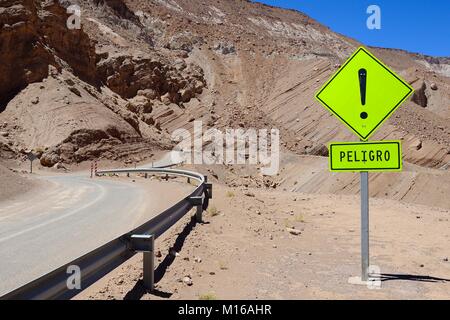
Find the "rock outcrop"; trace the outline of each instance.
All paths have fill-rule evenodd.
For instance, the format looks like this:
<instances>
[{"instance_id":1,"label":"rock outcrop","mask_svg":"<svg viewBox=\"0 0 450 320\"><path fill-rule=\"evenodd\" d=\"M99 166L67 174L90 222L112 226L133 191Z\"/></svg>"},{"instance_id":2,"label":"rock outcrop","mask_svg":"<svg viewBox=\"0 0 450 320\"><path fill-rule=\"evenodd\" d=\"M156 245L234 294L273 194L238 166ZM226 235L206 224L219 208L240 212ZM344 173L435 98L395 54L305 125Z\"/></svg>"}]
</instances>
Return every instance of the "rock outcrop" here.
<instances>
[{"instance_id":1,"label":"rock outcrop","mask_svg":"<svg viewBox=\"0 0 450 320\"><path fill-rule=\"evenodd\" d=\"M328 155L327 144L330 140L344 141L354 138L337 120L320 107L314 97L318 89L360 44L325 27L303 14L242 0L181 0L159 1L131 0L3 0L0 6L0 123L8 123L1 128L0 142L6 147L4 153L20 155L20 150L40 148L44 151L40 161L47 166L104 157L110 159L145 157L155 147L170 147L170 133L179 128L191 130L194 120L202 120L205 128L213 127L222 131L231 128L279 129L281 152L291 152L299 155L324 157ZM405 148L405 162L441 168L450 161L447 151L450 140L447 102L450 96L450 61L445 58L432 58L397 50L371 48L374 53L416 88L415 95L386 122L373 138L386 139L416 138L424 142L421 149ZM66 25L68 15L65 9L71 4L79 5L81 10L81 29L70 30Z\"/></svg>"},{"instance_id":2,"label":"rock outcrop","mask_svg":"<svg viewBox=\"0 0 450 320\"><path fill-rule=\"evenodd\" d=\"M68 30L66 24L68 15L63 7L56 1L10 0L6 0L1 3L2 9L0 13L0 58L1 62L0 67L0 112L4 109L10 100L30 83L40 81L48 76L48 66L52 65L60 69L64 66L69 68L82 79L90 83L96 83L96 60L95 49L88 36L81 30Z\"/></svg>"},{"instance_id":3,"label":"rock outcrop","mask_svg":"<svg viewBox=\"0 0 450 320\"><path fill-rule=\"evenodd\" d=\"M414 92L412 97L412 101L424 108L426 108L428 103L428 98L426 92L427 87L425 82L421 82L421 85L416 88L415 87L415 92Z\"/></svg>"},{"instance_id":4,"label":"rock outcrop","mask_svg":"<svg viewBox=\"0 0 450 320\"><path fill-rule=\"evenodd\" d=\"M106 84L109 88L124 98L134 98L140 91L150 99L159 99L166 94L168 94L169 100L174 103L187 102L196 95L202 92L205 85L205 81L203 77L203 72L200 68L190 65L182 70L178 70L169 64L164 64L163 61L150 57L139 57L128 55L119 55L102 60L99 64L99 76L102 82Z\"/></svg>"}]
</instances>

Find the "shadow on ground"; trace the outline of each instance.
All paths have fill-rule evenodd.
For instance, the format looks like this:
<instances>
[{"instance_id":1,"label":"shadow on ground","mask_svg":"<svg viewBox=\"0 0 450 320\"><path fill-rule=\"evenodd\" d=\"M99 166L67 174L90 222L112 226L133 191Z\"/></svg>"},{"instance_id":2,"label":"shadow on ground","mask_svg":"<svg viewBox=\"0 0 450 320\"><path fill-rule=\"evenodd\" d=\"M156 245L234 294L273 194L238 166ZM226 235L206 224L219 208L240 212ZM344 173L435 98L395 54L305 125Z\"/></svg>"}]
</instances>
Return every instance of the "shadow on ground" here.
<instances>
[{"instance_id":1,"label":"shadow on ground","mask_svg":"<svg viewBox=\"0 0 450 320\"><path fill-rule=\"evenodd\" d=\"M182 231L178 236L175 241L173 245L169 250L163 261L159 264L154 273L155 283L158 283L164 276L169 266L173 263L175 259L175 255L172 254L172 252L179 252L182 248L186 239L197 223L195 216L192 216L190 222L186 225ZM148 292L143 283L142 279L136 283L136 285L125 295L124 300L137 300L141 299L144 294L148 293ZM156 289L150 294L158 297L167 298L171 297L172 293L160 291Z\"/></svg>"},{"instance_id":2,"label":"shadow on ground","mask_svg":"<svg viewBox=\"0 0 450 320\"><path fill-rule=\"evenodd\" d=\"M437 277L421 275L399 274L381 274L379 275L375 275L375 277L379 277L380 280L384 282L385 281L391 281L398 280L407 281L428 282L434 283L437 282L450 282L450 279L441 278Z\"/></svg>"}]
</instances>

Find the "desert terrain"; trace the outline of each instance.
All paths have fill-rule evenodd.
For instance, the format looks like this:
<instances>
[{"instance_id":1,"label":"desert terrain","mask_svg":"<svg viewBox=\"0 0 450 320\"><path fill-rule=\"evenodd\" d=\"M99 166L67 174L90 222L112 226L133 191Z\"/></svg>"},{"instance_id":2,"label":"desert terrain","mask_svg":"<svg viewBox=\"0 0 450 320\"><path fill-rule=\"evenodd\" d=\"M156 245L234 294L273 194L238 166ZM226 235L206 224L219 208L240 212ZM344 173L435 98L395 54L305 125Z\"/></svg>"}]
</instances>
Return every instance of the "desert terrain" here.
<instances>
[{"instance_id":1,"label":"desert terrain","mask_svg":"<svg viewBox=\"0 0 450 320\"><path fill-rule=\"evenodd\" d=\"M146 293L142 283L142 255L136 256L106 277L84 291L76 299L208 299L448 299L450 290L450 268L447 245L450 235L449 209L435 208L384 199L371 199L371 264L379 267L381 287L369 288L365 286L349 284L347 279L360 275L359 227L359 197L343 195L324 195L257 190L248 188L238 190L215 185L214 198L210 209L205 215L205 224L196 224L188 218L178 224L174 230L157 242L158 250L156 268L157 287L153 294Z\"/></svg>"},{"instance_id":2,"label":"desert terrain","mask_svg":"<svg viewBox=\"0 0 450 320\"><path fill-rule=\"evenodd\" d=\"M44 205L35 195L53 188L42 176L87 175L92 161L98 161L99 168L133 167L156 161L168 153L176 144L170 136L178 128L193 130L194 121L202 121L204 128L280 129L280 172L273 176L262 176L257 165L186 165L182 166L205 174L213 184L214 194L203 224L194 224L188 216L158 241L157 292L149 295L142 289L140 256L135 257L78 296L83 299L333 299L431 299L450 298L449 225L450 209L450 57L430 57L397 49L367 48L414 87L415 93L394 114L371 140L402 140L404 171L397 173L370 173L371 247L371 264L379 267L382 274L381 290L347 284L348 278L360 274L359 239L359 175L355 173L329 173L327 144L332 141L357 141L356 137L313 99L317 91L361 43L331 30L300 12L281 9L243 0L113 0L61 1L5 0L0 5L0 177L4 182L0 188L0 207L6 208L18 201L33 201L33 205ZM81 29L69 29L67 8L74 3L80 7ZM29 173L28 152L35 153L34 174ZM141 177L131 177L120 182L136 184L146 186ZM116 179L98 178L100 184L113 184Z\"/></svg>"}]
</instances>

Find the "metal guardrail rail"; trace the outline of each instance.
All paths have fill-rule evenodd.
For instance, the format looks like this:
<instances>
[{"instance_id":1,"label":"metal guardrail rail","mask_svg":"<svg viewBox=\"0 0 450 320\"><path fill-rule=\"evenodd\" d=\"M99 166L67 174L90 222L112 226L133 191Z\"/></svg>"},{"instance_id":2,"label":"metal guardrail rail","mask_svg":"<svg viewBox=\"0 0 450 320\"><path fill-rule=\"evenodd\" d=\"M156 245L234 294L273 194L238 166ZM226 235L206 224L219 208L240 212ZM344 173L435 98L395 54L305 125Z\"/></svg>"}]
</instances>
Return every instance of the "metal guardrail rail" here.
<instances>
[{"instance_id":1,"label":"metal guardrail rail","mask_svg":"<svg viewBox=\"0 0 450 320\"><path fill-rule=\"evenodd\" d=\"M141 173L148 174L160 174L180 176L200 182L191 194L168 209L131 231L84 255L33 281L1 297L2 300L36 300L59 299L70 299L130 258L138 252L144 252L144 284L149 291L153 290L154 280L154 239L158 238L193 208L197 207L196 218L201 221L202 211L207 209L209 201L212 196L212 185L207 183L207 177L195 172L175 169L158 168L123 169L98 171L96 175ZM81 289L69 289L68 282L71 275L68 268L74 266L79 266L81 273Z\"/></svg>"}]
</instances>

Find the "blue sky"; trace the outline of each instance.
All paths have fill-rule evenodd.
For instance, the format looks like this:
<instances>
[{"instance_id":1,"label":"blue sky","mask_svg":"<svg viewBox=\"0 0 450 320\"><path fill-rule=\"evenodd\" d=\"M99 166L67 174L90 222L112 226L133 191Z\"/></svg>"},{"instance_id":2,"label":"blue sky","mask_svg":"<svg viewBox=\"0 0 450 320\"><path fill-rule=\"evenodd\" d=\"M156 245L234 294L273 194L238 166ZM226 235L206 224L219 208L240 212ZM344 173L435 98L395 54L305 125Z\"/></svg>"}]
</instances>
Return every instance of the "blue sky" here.
<instances>
[{"instance_id":1,"label":"blue sky","mask_svg":"<svg viewBox=\"0 0 450 320\"><path fill-rule=\"evenodd\" d=\"M334 31L356 39L366 45L402 49L434 56L445 56L450 57L450 0L374 0L370 1L362 0L256 0L274 6L299 10L332 29ZM366 12L369 5L378 5L381 10L381 30L369 30L365 24L369 16Z\"/></svg>"}]
</instances>

